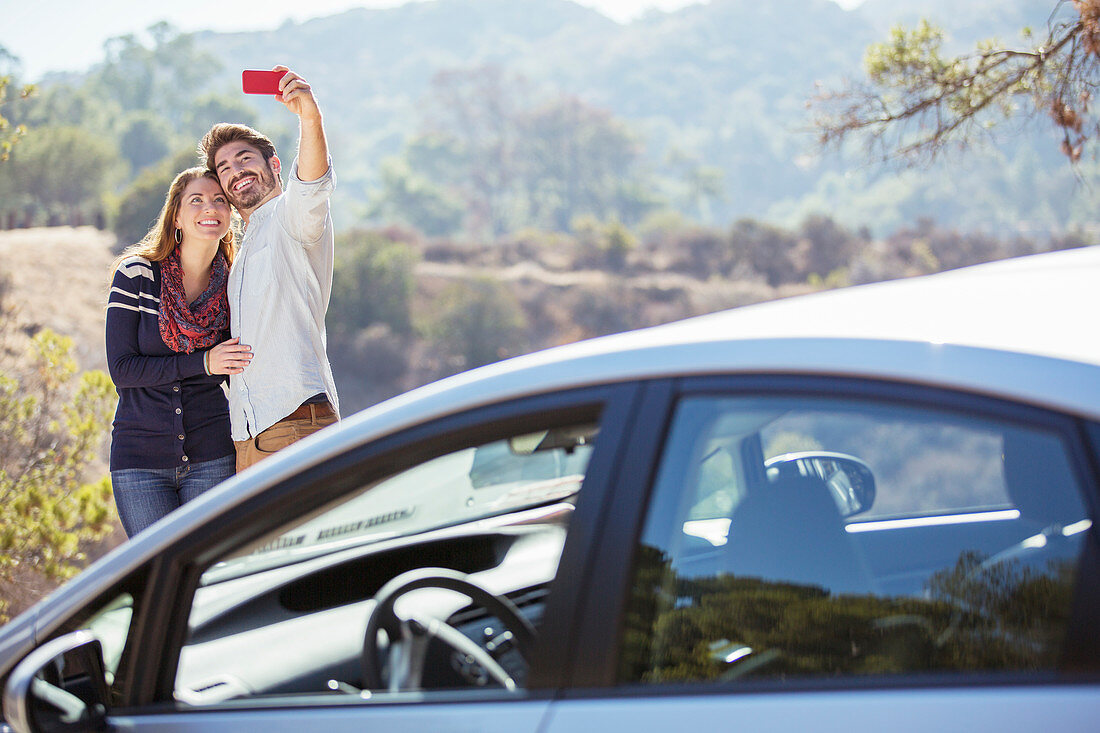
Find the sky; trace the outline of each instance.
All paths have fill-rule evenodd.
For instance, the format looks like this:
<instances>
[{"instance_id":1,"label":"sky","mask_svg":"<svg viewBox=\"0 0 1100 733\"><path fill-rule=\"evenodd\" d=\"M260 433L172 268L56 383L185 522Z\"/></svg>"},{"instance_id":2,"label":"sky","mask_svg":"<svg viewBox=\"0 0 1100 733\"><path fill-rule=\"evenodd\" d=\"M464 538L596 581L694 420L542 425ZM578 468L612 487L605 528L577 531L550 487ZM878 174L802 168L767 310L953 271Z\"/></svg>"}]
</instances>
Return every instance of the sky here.
<instances>
[{"instance_id":1,"label":"sky","mask_svg":"<svg viewBox=\"0 0 1100 733\"><path fill-rule=\"evenodd\" d=\"M218 31L271 30L289 19L297 22L338 13L353 7L394 7L410 0L271 0L240 2L233 0L118 0L0 0L0 45L20 59L19 76L22 82L36 82L49 71L81 71L103 59L103 43L109 38L131 33L140 35L144 30L158 21L165 20L181 31L213 30ZM698 3L702 0L576 0L579 4L591 7L620 22L628 22L652 9L667 11ZM864 0L834 0L846 9L858 5Z\"/></svg>"}]
</instances>

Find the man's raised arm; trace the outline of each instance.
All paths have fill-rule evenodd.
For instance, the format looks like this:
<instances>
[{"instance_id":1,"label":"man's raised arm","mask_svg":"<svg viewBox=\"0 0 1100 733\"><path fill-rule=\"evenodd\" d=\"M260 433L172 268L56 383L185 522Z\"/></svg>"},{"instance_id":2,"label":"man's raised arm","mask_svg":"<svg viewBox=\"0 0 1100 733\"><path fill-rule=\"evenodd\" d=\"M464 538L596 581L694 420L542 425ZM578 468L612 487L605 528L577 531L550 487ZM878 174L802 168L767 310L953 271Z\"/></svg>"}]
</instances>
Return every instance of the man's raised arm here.
<instances>
[{"instance_id":1,"label":"man's raised arm","mask_svg":"<svg viewBox=\"0 0 1100 733\"><path fill-rule=\"evenodd\" d=\"M300 136L298 155L298 179L304 182L316 181L328 171L328 148L324 130L321 112L308 83L286 66L274 66L273 71L281 71L286 72L280 83L281 96L280 101L299 118Z\"/></svg>"}]
</instances>

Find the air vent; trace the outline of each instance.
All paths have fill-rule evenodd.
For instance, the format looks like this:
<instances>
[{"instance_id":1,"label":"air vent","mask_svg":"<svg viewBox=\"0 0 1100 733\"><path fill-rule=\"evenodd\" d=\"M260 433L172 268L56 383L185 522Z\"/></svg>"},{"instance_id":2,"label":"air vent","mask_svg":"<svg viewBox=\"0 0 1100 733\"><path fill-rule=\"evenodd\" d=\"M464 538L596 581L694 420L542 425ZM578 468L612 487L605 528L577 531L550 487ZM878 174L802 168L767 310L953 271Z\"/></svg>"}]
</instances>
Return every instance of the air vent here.
<instances>
[{"instance_id":1,"label":"air vent","mask_svg":"<svg viewBox=\"0 0 1100 733\"><path fill-rule=\"evenodd\" d=\"M250 694L251 690L240 680L229 675L220 675L208 679L199 684L176 690L174 696L177 700L186 704L195 706L208 705L244 695Z\"/></svg>"}]
</instances>

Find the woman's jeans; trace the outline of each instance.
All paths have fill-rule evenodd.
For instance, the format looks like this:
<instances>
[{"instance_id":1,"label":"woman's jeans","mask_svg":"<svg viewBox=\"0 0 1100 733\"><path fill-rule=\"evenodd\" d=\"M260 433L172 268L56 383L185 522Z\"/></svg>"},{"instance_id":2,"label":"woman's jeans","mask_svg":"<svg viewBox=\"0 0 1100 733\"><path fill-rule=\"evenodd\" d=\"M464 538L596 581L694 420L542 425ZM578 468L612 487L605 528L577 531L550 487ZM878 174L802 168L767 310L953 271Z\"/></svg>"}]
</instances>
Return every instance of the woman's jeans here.
<instances>
[{"instance_id":1,"label":"woman's jeans","mask_svg":"<svg viewBox=\"0 0 1100 733\"><path fill-rule=\"evenodd\" d=\"M187 464L181 467L162 469L124 469L110 472L116 506L127 536L131 537L185 503L195 498L210 488L235 474L235 455L231 455L214 460Z\"/></svg>"}]
</instances>

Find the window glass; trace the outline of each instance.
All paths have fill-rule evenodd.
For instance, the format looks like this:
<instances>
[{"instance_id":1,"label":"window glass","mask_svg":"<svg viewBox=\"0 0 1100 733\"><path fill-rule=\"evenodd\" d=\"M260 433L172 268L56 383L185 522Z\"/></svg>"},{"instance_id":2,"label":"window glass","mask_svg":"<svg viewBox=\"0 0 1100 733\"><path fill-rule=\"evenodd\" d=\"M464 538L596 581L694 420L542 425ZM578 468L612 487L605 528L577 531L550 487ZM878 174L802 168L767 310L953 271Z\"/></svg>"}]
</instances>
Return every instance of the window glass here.
<instances>
[{"instance_id":1,"label":"window glass","mask_svg":"<svg viewBox=\"0 0 1100 733\"><path fill-rule=\"evenodd\" d=\"M1013 671L1056 669L1068 622L1077 557L1090 523L1061 441L1053 434L941 411L839 399L698 397L681 401L663 454L635 565L621 657L621 680L646 683L802 678L976 670Z\"/></svg>"},{"instance_id":2,"label":"window glass","mask_svg":"<svg viewBox=\"0 0 1100 733\"><path fill-rule=\"evenodd\" d=\"M133 597L128 593L122 593L96 612L82 625L100 641L102 648L107 682L109 686L114 684L115 676L118 670L127 639L133 615Z\"/></svg>"},{"instance_id":3,"label":"window glass","mask_svg":"<svg viewBox=\"0 0 1100 733\"><path fill-rule=\"evenodd\" d=\"M597 438L598 426L588 423L549 428L440 455L370 484L319 509L288 518L283 526L227 555L204 572L189 617L189 638L181 653L175 698L189 705L209 705L233 698L280 694L353 695L367 697L423 690L522 690L550 581L555 576L572 510ZM454 592L453 584L481 591L483 595ZM370 619L379 620L378 634L366 632Z\"/></svg>"},{"instance_id":4,"label":"window glass","mask_svg":"<svg viewBox=\"0 0 1100 733\"><path fill-rule=\"evenodd\" d=\"M838 407L822 410L797 410L773 421L761 432L766 459L801 451L832 451L858 456L873 467L877 493L873 506L861 514L862 518L926 513L933 514L1009 507L1011 503L1003 480L1001 433L994 427L976 423L958 424L942 419L927 420L918 411L861 409L855 412Z\"/></svg>"}]
</instances>

